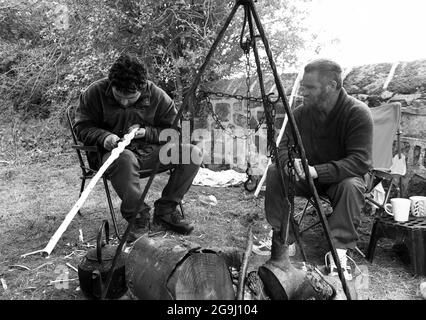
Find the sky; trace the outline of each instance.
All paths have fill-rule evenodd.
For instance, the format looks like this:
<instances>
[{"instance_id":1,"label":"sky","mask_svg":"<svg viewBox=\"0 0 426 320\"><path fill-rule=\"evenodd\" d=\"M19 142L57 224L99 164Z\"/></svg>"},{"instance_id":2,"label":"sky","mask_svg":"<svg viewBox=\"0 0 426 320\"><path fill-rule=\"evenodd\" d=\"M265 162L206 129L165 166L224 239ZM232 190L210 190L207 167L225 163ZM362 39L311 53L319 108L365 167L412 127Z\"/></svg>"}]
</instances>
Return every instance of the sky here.
<instances>
[{"instance_id":1,"label":"sky","mask_svg":"<svg viewBox=\"0 0 426 320\"><path fill-rule=\"evenodd\" d=\"M332 58L347 67L372 63L406 61L421 59L426 59L426 0L312 0L311 11L308 21L309 28L321 33L323 37L336 38L340 40L338 44L330 45L322 49L319 56ZM307 52L302 59L309 60L317 56L313 53Z\"/></svg>"}]
</instances>

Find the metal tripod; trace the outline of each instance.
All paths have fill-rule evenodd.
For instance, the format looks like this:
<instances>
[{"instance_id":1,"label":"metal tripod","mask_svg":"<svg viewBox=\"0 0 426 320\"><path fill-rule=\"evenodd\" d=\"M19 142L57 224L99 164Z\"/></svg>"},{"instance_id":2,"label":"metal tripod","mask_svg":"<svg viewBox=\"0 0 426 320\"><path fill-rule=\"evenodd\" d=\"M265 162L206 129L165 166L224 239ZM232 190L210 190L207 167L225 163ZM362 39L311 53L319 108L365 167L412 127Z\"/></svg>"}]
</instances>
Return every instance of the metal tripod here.
<instances>
[{"instance_id":1,"label":"metal tripod","mask_svg":"<svg viewBox=\"0 0 426 320\"><path fill-rule=\"evenodd\" d=\"M338 274L344 291L348 300L352 299L337 255L336 249L331 239L329 226L319 202L319 196L311 176L310 177L305 153L299 131L287 100L283 86L279 77L269 44L259 17L255 8L253 0L236 0L234 5L222 28L218 34L207 55L204 62L200 67L195 77L191 86L185 95L180 109L173 123L173 128L177 128L178 123L182 116L184 111L196 105L196 91L205 70L231 22L240 6L244 7L245 19L243 29L243 33L248 23L250 37L244 44L253 49L263 102L266 113L269 105L267 99L266 91L264 85L260 60L257 48L256 39L260 38L264 46L270 66L272 70L279 97L278 100L281 100L289 120L291 132L297 145L307 179L314 198L314 204L325 232L326 238L329 245L338 270ZM117 249L116 254L113 260L111 269L108 274L106 283L105 294L108 292L108 288L112 279L113 268L125 242L131 225L134 223L135 217L133 217L128 225ZM292 225L297 242L300 243L298 227L294 220L294 217L289 217L287 221L282 221L282 232L286 232L285 237L287 236L290 223ZM159 160L154 168L142 194L140 201L144 200L160 165ZM274 143L272 145L268 142L269 145L272 149L273 157L277 160L277 150ZM280 174L284 191L285 187L279 161L275 161ZM255 34L255 26L259 34ZM272 120L268 116L267 121ZM242 50L249 50L247 47Z\"/></svg>"},{"instance_id":2,"label":"metal tripod","mask_svg":"<svg viewBox=\"0 0 426 320\"><path fill-rule=\"evenodd\" d=\"M265 99L266 95L263 79L260 60L257 48L256 39L260 38L263 44L274 78L279 97L285 109L292 134L300 155L305 173L313 196L314 206L316 207L325 235L338 270L338 274L347 299L351 301L351 296L343 272L337 252L330 235L330 229L325 215L322 209L319 201L320 199L312 178L309 173L305 152L297 126L286 97L284 89L279 76L277 70L267 38L254 4L253 0L236 0L236 1L231 11L208 53L204 62L199 69L192 84L183 101L181 109L179 111L177 118L180 117L184 109L195 105L196 90L203 74L210 60L218 46L237 11L240 6L244 7L245 17L245 23L248 23L250 36L246 42L246 44L252 47L254 54L262 97ZM299 236L298 227L293 218L289 216L288 220L282 222L282 230L288 234L288 228L291 223L296 237L296 241L300 241ZM281 182L284 188L284 182L279 161L275 161L281 176ZM274 158L277 159L277 149L273 148ZM263 100L265 108L269 105ZM256 27L258 34L255 34L255 27Z\"/></svg>"}]
</instances>

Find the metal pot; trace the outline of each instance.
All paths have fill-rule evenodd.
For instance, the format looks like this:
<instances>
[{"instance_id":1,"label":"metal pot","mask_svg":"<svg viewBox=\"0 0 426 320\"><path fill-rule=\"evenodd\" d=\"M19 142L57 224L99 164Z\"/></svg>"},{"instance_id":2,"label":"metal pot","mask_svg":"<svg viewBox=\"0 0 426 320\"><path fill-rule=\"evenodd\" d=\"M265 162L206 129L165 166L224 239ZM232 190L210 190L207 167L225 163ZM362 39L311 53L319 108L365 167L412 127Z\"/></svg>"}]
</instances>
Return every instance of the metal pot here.
<instances>
[{"instance_id":1,"label":"metal pot","mask_svg":"<svg viewBox=\"0 0 426 320\"><path fill-rule=\"evenodd\" d=\"M116 252L116 246L109 245L109 225L107 220L104 219L98 231L96 248L89 250L86 255L82 260L78 267L78 274L80 283L80 287L85 296L92 299L99 299L101 298L105 288L108 273L112 266L112 262ZM118 258L115 266L114 267L112 278L108 291L105 297L109 299L116 299L122 296L127 290L125 279L125 254L123 251ZM102 244L102 235L104 229L105 231L106 244Z\"/></svg>"}]
</instances>

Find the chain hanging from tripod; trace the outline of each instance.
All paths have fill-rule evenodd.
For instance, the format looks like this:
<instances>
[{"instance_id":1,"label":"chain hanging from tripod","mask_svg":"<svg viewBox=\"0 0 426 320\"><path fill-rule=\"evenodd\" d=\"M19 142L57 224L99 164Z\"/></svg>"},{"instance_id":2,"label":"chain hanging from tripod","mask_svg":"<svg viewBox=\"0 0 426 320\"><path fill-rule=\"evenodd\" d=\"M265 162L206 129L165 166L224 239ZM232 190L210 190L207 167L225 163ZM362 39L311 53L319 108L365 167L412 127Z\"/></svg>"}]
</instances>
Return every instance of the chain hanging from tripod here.
<instances>
[{"instance_id":1,"label":"chain hanging from tripod","mask_svg":"<svg viewBox=\"0 0 426 320\"><path fill-rule=\"evenodd\" d=\"M263 117L265 118L267 125L267 157L272 158L276 155L275 132L274 126L276 111L275 105L279 100L279 98L273 103L270 96L274 93L266 94L264 88L262 75L258 74L262 96L262 102L264 109ZM250 11L248 6L244 4L244 18L243 25L240 36L240 45L246 55L246 68L247 76L246 80L247 88L247 96L250 96L250 59L249 61L250 48L253 48L256 59L259 59L256 46L256 36L252 24ZM244 42L243 38L247 24L249 27L249 35ZM247 107L247 113L251 114L249 104ZM260 69L257 71L261 72Z\"/></svg>"},{"instance_id":2,"label":"chain hanging from tripod","mask_svg":"<svg viewBox=\"0 0 426 320\"><path fill-rule=\"evenodd\" d=\"M247 134L240 135L236 135L232 130L226 128L221 121L219 116L214 110L211 100L210 96L212 95L219 98L229 98L237 100L242 102L248 99L241 95L235 95L219 92L209 91L205 91L201 90L199 91L200 95L199 96L200 100L206 100L206 103L208 110L211 114L213 119L219 128L226 134L234 139L238 139L247 140L248 136L252 136L256 134L264 123L265 121L265 112L262 116L255 128ZM250 102L255 102L260 103L262 102L262 98L249 97Z\"/></svg>"}]
</instances>

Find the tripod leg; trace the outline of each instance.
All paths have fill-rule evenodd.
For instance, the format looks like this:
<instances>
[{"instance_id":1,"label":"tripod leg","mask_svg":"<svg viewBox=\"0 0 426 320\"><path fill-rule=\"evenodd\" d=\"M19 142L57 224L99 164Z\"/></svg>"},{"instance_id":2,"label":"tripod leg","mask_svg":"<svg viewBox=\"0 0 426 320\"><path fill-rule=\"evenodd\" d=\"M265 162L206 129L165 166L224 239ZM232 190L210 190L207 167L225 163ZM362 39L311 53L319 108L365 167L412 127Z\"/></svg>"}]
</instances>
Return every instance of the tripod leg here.
<instances>
[{"instance_id":1,"label":"tripod leg","mask_svg":"<svg viewBox=\"0 0 426 320\"><path fill-rule=\"evenodd\" d=\"M278 93L282 101L287 114L290 127L291 130L299 149L304 169L314 196L315 205L318 210L320 220L323 226L327 241L329 245L338 270L339 277L344 291L348 300L351 300L351 295L342 271L339 258L338 258L336 249L331 239L329 227L324 214L319 205L319 197L311 176L309 174L306 161L306 155L303 146L300 134L297 127L294 117L290 109L281 80L278 74L276 66L273 58L272 53L259 17L254 6L253 1L247 1L248 4L263 43L268 59L271 68L273 73Z\"/></svg>"}]
</instances>

